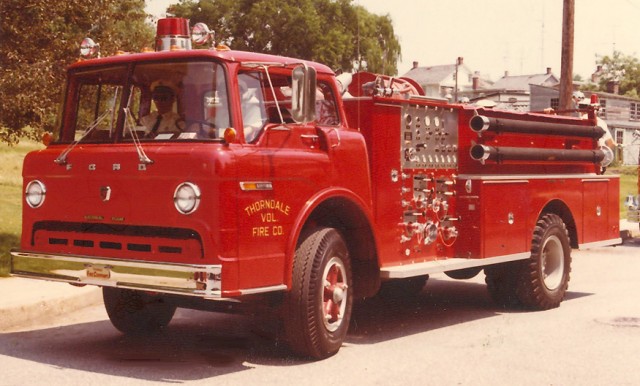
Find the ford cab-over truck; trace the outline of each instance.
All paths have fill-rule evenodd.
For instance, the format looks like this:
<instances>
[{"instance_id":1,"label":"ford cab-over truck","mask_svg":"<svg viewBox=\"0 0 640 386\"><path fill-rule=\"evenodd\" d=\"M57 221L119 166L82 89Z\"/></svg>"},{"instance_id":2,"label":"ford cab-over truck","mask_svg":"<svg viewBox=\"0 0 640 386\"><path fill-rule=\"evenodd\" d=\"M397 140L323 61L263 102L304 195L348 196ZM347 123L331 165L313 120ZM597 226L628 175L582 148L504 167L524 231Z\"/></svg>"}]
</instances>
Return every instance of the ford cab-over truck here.
<instances>
[{"instance_id":1,"label":"ford cab-over truck","mask_svg":"<svg viewBox=\"0 0 640 386\"><path fill-rule=\"evenodd\" d=\"M354 300L376 295L379 290L408 294L420 292L430 274L441 272L461 280L485 272L488 291L500 305L542 310L559 306L570 282L571 248L619 243L618 177L603 174L609 152L596 144L603 133L591 109L588 119L505 111L428 99L412 80L365 73L339 76L322 64L290 58L235 51L223 46L191 50L186 19L160 19L156 52L130 53L78 61L69 67L60 123L46 148L26 155L23 169L24 197L21 247L12 251L11 275L102 287L105 306L112 324L123 333L147 333L167 327L177 307L218 310L237 305L267 308L283 321L284 335L294 353L320 359L336 354L346 337ZM145 117L155 112L153 86L161 83L171 88L174 100L173 114L181 119L172 129L159 132L143 124ZM206 40L209 31L199 23L195 29L200 40ZM82 49L92 53L96 45L87 39Z\"/></svg>"}]
</instances>

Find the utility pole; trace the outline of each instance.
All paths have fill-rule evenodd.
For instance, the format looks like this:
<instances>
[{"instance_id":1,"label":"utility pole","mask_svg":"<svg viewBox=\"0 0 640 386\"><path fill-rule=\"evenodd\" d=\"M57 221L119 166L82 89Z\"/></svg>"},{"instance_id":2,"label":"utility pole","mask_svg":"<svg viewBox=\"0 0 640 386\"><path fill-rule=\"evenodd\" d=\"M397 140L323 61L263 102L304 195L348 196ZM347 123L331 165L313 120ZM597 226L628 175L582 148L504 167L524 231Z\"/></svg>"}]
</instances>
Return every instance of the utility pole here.
<instances>
[{"instance_id":1,"label":"utility pole","mask_svg":"<svg viewBox=\"0 0 640 386\"><path fill-rule=\"evenodd\" d=\"M573 108L572 99L573 86L572 82L573 74L573 57L574 35L575 0L563 0L563 27L562 38L561 61L560 97L559 104L559 110L569 110Z\"/></svg>"},{"instance_id":2,"label":"utility pole","mask_svg":"<svg viewBox=\"0 0 640 386\"><path fill-rule=\"evenodd\" d=\"M462 63L463 62L463 58L459 56L456 60L455 71L455 84L454 97L454 101L452 102L457 103L458 101L458 77L459 67Z\"/></svg>"}]
</instances>

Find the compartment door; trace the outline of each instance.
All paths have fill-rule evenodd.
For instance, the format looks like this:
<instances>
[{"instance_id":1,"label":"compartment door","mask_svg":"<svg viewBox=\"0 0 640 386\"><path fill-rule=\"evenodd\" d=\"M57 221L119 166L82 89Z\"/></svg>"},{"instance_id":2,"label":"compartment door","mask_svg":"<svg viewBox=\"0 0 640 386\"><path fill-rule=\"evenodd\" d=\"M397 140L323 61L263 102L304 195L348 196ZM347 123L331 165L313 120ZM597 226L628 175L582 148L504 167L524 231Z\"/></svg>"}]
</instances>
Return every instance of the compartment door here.
<instances>
[{"instance_id":1,"label":"compartment door","mask_svg":"<svg viewBox=\"0 0 640 386\"><path fill-rule=\"evenodd\" d=\"M608 220L609 185L608 180L584 180L583 183L583 234L583 243L587 243L609 239Z\"/></svg>"},{"instance_id":2,"label":"compartment door","mask_svg":"<svg viewBox=\"0 0 640 386\"><path fill-rule=\"evenodd\" d=\"M510 180L508 181L483 181L481 196L481 208L482 212L481 219L481 225L484 249L483 258L508 255L513 254L527 252L528 241L531 236L527 231L527 225L530 203L529 182L525 180Z\"/></svg>"}]
</instances>

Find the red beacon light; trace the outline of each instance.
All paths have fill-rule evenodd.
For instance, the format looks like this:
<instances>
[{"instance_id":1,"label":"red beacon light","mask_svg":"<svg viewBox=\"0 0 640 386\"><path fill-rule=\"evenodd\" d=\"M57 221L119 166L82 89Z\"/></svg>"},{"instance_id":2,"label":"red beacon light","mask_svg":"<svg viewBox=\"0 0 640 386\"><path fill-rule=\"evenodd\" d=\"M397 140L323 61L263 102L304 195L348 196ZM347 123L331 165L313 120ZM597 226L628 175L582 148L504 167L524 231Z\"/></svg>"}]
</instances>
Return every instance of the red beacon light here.
<instances>
[{"instance_id":1,"label":"red beacon light","mask_svg":"<svg viewBox=\"0 0 640 386\"><path fill-rule=\"evenodd\" d=\"M191 49L191 40L189 34L189 20L182 18L166 18L158 20L156 38L155 51L161 51L178 50Z\"/></svg>"}]
</instances>

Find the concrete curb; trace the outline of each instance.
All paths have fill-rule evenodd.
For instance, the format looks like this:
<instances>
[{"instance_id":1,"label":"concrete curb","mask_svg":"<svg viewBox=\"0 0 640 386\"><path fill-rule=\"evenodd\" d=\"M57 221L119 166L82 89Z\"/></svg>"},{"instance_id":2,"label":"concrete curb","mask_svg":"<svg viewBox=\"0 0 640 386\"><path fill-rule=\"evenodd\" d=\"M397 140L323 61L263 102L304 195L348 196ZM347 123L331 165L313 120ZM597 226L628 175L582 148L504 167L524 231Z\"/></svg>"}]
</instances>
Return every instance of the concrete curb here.
<instances>
[{"instance_id":1,"label":"concrete curb","mask_svg":"<svg viewBox=\"0 0 640 386\"><path fill-rule=\"evenodd\" d=\"M75 287L68 284L17 278L0 279L0 328L0 332L18 326L24 326L40 319L67 314L86 307L102 303L102 293L100 288L93 286Z\"/></svg>"}]
</instances>

